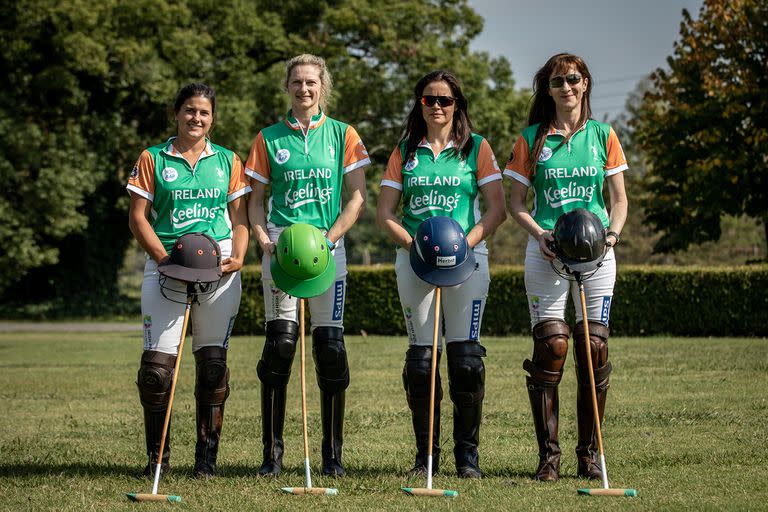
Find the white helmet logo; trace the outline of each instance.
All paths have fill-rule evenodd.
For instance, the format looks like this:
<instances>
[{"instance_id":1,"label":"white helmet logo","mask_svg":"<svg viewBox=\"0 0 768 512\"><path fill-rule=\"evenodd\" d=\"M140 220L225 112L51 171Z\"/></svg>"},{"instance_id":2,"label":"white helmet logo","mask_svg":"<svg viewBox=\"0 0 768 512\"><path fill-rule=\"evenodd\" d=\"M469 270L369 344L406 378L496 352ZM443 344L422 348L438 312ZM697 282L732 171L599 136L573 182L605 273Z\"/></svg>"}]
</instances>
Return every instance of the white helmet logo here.
<instances>
[{"instance_id":1,"label":"white helmet logo","mask_svg":"<svg viewBox=\"0 0 768 512\"><path fill-rule=\"evenodd\" d=\"M289 160L290 156L290 151L287 149L280 149L276 152L275 159L278 164L283 164Z\"/></svg>"},{"instance_id":2,"label":"white helmet logo","mask_svg":"<svg viewBox=\"0 0 768 512\"><path fill-rule=\"evenodd\" d=\"M547 161L552 155L552 149L548 147L543 147L538 160L541 162Z\"/></svg>"},{"instance_id":3,"label":"white helmet logo","mask_svg":"<svg viewBox=\"0 0 768 512\"><path fill-rule=\"evenodd\" d=\"M163 169L162 174L163 179L167 182L171 182L175 181L178 177L178 173L177 170L171 167L167 167Z\"/></svg>"}]
</instances>

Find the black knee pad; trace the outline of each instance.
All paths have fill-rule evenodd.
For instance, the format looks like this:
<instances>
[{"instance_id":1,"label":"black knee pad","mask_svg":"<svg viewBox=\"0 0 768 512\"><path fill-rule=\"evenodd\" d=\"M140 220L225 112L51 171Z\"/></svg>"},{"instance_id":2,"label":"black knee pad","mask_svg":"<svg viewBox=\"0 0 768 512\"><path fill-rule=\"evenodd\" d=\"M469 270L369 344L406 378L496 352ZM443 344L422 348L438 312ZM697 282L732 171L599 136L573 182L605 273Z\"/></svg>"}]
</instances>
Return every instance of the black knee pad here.
<instances>
[{"instance_id":1,"label":"black knee pad","mask_svg":"<svg viewBox=\"0 0 768 512\"><path fill-rule=\"evenodd\" d=\"M471 341L447 343L447 349L448 367L451 398L455 404L462 406L470 406L480 402L484 399L485 383L485 369L482 358L486 356L486 349L477 342Z\"/></svg>"},{"instance_id":2,"label":"black knee pad","mask_svg":"<svg viewBox=\"0 0 768 512\"><path fill-rule=\"evenodd\" d=\"M431 371L432 347L411 345L406 353L405 363L402 375L404 387L407 395L407 399L410 407L414 408L416 402L423 402L429 399L431 380L430 381ZM441 379L439 369L440 353L438 350L437 359L436 388L435 400L439 402L442 398L442 390Z\"/></svg>"},{"instance_id":3,"label":"black knee pad","mask_svg":"<svg viewBox=\"0 0 768 512\"><path fill-rule=\"evenodd\" d=\"M200 404L207 405L222 405L226 400L229 394L229 370L226 362L227 350L222 347L203 347L194 353L196 361L196 379L195 396Z\"/></svg>"},{"instance_id":4,"label":"black knee pad","mask_svg":"<svg viewBox=\"0 0 768 512\"><path fill-rule=\"evenodd\" d=\"M343 335L343 329L335 327L316 327L313 332L313 355L315 363L318 385L323 392L334 393L344 391L350 384L349 369Z\"/></svg>"},{"instance_id":5,"label":"black knee pad","mask_svg":"<svg viewBox=\"0 0 768 512\"><path fill-rule=\"evenodd\" d=\"M281 387L287 385L291 371L291 367L295 352L298 338L298 324L292 321L282 320L273 320L266 323L266 339L262 355L257 367L257 373L260 379L264 384L275 387Z\"/></svg>"},{"instance_id":6,"label":"black knee pad","mask_svg":"<svg viewBox=\"0 0 768 512\"><path fill-rule=\"evenodd\" d=\"M156 351L146 351L142 354L140 367L138 371L137 384L141 403L145 408L155 411L163 411L168 404L173 372L177 356Z\"/></svg>"},{"instance_id":7,"label":"black knee pad","mask_svg":"<svg viewBox=\"0 0 768 512\"><path fill-rule=\"evenodd\" d=\"M608 361L608 349L607 342L610 332L608 326L600 322L596 321L590 320L588 326L590 341L590 348L594 368L603 367ZM584 329L583 322L581 321L576 324L574 331L574 338L577 367L582 367L587 368L586 350L584 340Z\"/></svg>"},{"instance_id":8,"label":"black knee pad","mask_svg":"<svg viewBox=\"0 0 768 512\"><path fill-rule=\"evenodd\" d=\"M551 319L540 322L534 326L533 331L534 350L533 352L532 363L538 367L548 372L561 372L564 365L568 350L569 327L564 321L556 319Z\"/></svg>"}]
</instances>

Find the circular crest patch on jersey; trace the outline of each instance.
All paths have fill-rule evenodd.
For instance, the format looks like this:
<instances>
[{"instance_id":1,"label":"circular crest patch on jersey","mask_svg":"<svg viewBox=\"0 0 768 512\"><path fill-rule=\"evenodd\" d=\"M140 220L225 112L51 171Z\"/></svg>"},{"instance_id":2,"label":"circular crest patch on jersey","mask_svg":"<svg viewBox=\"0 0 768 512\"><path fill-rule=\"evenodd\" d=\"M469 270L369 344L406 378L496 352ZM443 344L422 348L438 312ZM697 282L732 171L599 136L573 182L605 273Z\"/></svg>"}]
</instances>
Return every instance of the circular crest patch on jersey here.
<instances>
[{"instance_id":1,"label":"circular crest patch on jersey","mask_svg":"<svg viewBox=\"0 0 768 512\"><path fill-rule=\"evenodd\" d=\"M139 170L138 165L135 165L132 170L130 174L130 179L135 179L137 178L139 174Z\"/></svg>"},{"instance_id":2,"label":"circular crest patch on jersey","mask_svg":"<svg viewBox=\"0 0 768 512\"><path fill-rule=\"evenodd\" d=\"M419 163L418 160L415 156L407 162L404 167L405 171L410 171L417 167L418 163Z\"/></svg>"},{"instance_id":3,"label":"circular crest patch on jersey","mask_svg":"<svg viewBox=\"0 0 768 512\"><path fill-rule=\"evenodd\" d=\"M290 151L287 149L280 149L276 152L275 157L275 159L278 164L282 164L286 162L290 157Z\"/></svg>"},{"instance_id":4,"label":"circular crest patch on jersey","mask_svg":"<svg viewBox=\"0 0 768 512\"><path fill-rule=\"evenodd\" d=\"M552 149L548 147L543 147L538 160L541 162L543 162L551 158L552 154Z\"/></svg>"},{"instance_id":5,"label":"circular crest patch on jersey","mask_svg":"<svg viewBox=\"0 0 768 512\"><path fill-rule=\"evenodd\" d=\"M167 182L171 182L175 181L178 177L178 173L177 170L171 167L168 167L163 169L162 174L163 179Z\"/></svg>"}]
</instances>

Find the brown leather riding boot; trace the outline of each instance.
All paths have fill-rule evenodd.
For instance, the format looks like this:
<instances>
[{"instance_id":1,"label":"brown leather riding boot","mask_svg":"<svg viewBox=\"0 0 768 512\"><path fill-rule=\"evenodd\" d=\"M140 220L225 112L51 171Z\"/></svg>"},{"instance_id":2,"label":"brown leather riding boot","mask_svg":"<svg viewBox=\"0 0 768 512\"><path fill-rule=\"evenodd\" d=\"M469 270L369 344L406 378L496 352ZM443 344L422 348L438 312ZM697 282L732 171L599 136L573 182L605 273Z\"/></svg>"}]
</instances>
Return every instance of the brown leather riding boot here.
<instances>
[{"instance_id":1,"label":"brown leather riding boot","mask_svg":"<svg viewBox=\"0 0 768 512\"><path fill-rule=\"evenodd\" d=\"M531 361L525 360L524 367L531 375L526 380L535 429L539 453L539 463L533 478L539 481L557 481L559 477L561 450L559 446L558 433L559 408L558 385L562 376L562 372L550 372L537 367Z\"/></svg>"},{"instance_id":2,"label":"brown leather riding boot","mask_svg":"<svg viewBox=\"0 0 768 512\"><path fill-rule=\"evenodd\" d=\"M155 351L146 351L142 354L140 367L137 378L137 385L144 414L146 449L148 460L143 472L145 476L150 477L154 474L158 460L163 427L169 402L172 377L177 356ZM161 465L161 473L165 474L170 468L170 432L171 426L169 422L163 450Z\"/></svg>"},{"instance_id":3,"label":"brown leather riding boot","mask_svg":"<svg viewBox=\"0 0 768 512\"><path fill-rule=\"evenodd\" d=\"M578 439L576 450L578 465L578 475L592 479L601 479L601 473L598 452L597 433L588 372L581 375L580 368L576 368L579 375L577 393ZM609 385L609 376L613 367L609 361L603 366L595 370L596 395L599 415L602 424Z\"/></svg>"}]
</instances>

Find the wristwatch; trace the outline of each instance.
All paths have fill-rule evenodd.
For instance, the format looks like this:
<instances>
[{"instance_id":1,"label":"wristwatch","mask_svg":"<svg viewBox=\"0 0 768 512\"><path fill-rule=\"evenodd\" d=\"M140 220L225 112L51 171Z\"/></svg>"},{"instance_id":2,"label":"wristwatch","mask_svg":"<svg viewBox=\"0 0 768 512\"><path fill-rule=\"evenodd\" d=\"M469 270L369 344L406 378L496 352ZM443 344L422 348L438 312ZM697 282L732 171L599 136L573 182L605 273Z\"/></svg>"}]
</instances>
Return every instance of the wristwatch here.
<instances>
[{"instance_id":1,"label":"wristwatch","mask_svg":"<svg viewBox=\"0 0 768 512\"><path fill-rule=\"evenodd\" d=\"M606 233L606 237L611 236L615 237L616 241L614 244L610 244L611 248L619 244L621 240L620 236L617 232L613 231L609 231Z\"/></svg>"}]
</instances>

